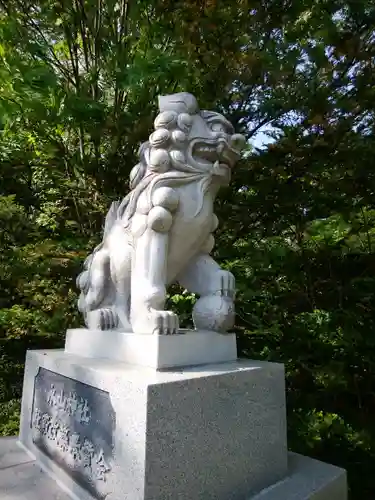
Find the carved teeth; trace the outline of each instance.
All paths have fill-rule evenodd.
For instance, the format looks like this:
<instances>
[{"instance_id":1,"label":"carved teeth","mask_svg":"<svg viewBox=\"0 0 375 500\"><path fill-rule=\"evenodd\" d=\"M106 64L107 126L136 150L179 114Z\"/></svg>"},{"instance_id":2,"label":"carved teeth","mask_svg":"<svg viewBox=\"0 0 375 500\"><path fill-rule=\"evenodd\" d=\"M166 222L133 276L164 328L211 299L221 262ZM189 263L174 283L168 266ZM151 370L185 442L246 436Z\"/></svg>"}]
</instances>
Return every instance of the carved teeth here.
<instances>
[{"instance_id":1,"label":"carved teeth","mask_svg":"<svg viewBox=\"0 0 375 500\"><path fill-rule=\"evenodd\" d=\"M225 148L224 144L220 143L217 147L217 152L220 156L224 150L224 146Z\"/></svg>"},{"instance_id":2,"label":"carved teeth","mask_svg":"<svg viewBox=\"0 0 375 500\"><path fill-rule=\"evenodd\" d=\"M212 162L216 160L217 158L217 152L216 147L215 147L211 145L206 146L202 144L200 144L195 146L194 150L194 154L203 159L207 161Z\"/></svg>"}]
</instances>

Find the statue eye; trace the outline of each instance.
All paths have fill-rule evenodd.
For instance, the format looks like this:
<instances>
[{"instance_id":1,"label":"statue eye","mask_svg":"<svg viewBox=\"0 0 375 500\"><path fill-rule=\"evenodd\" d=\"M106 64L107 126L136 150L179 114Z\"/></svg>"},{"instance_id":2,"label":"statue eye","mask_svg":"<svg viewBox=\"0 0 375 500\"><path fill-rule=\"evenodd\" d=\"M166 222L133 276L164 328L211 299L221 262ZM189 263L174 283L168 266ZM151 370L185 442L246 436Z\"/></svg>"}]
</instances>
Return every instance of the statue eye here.
<instances>
[{"instance_id":1,"label":"statue eye","mask_svg":"<svg viewBox=\"0 0 375 500\"><path fill-rule=\"evenodd\" d=\"M211 130L215 132L222 132L227 133L227 131L225 126L223 123L216 121L218 122L212 122L210 125Z\"/></svg>"}]
</instances>

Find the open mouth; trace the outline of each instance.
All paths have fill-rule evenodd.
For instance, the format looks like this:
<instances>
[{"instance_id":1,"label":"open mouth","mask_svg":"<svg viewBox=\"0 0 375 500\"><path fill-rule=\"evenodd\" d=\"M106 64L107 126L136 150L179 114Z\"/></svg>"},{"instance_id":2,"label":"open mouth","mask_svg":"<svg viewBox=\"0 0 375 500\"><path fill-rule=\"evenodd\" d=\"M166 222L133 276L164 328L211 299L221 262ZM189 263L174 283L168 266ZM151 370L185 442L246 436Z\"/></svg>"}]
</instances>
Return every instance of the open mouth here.
<instances>
[{"instance_id":1,"label":"open mouth","mask_svg":"<svg viewBox=\"0 0 375 500\"><path fill-rule=\"evenodd\" d=\"M202 143L198 143L194 145L193 150L193 156L198 159L199 159L201 163L205 163L209 165L216 162L219 158L216 146L208 146Z\"/></svg>"},{"instance_id":2,"label":"open mouth","mask_svg":"<svg viewBox=\"0 0 375 500\"><path fill-rule=\"evenodd\" d=\"M212 144L212 145L202 142L196 142L192 148L192 155L194 159L200 163L205 165L210 166L214 164L218 165L218 164L222 167L232 168L238 159L239 154L228 146L226 142L221 142L218 144Z\"/></svg>"}]
</instances>

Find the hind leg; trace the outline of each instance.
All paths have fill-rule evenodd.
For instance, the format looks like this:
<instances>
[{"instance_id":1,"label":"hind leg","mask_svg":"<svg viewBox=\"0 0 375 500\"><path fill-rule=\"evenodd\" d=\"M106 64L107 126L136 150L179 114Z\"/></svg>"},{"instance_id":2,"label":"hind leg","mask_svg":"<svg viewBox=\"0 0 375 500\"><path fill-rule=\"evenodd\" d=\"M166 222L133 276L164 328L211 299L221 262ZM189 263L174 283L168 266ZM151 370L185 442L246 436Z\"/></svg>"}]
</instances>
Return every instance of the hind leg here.
<instances>
[{"instance_id":1,"label":"hind leg","mask_svg":"<svg viewBox=\"0 0 375 500\"><path fill-rule=\"evenodd\" d=\"M109 270L110 268L110 259L109 254L106 248L105 247L93 254L90 264L87 267L79 276L77 280L77 285L81 290L81 294L78 301L78 308L83 314L86 326L90 329L97 329L104 330L116 328L118 324L118 319L111 307L111 298L113 294L113 286L111 282Z\"/></svg>"},{"instance_id":2,"label":"hind leg","mask_svg":"<svg viewBox=\"0 0 375 500\"><path fill-rule=\"evenodd\" d=\"M92 329L99 329L103 330L116 329L131 331L129 319L130 275L131 271L131 250L129 243L128 236L120 224L116 224L113 228L106 241L105 251L102 251L102 255L98 261L93 259L90 271L90 288L86 296L86 306L85 317L87 326ZM100 292L100 295L94 291Z\"/></svg>"},{"instance_id":3,"label":"hind leg","mask_svg":"<svg viewBox=\"0 0 375 500\"><path fill-rule=\"evenodd\" d=\"M119 223L114 228L108 240L111 250L110 271L111 281L113 285L113 294L111 298L112 311L117 320L117 328L130 332L131 326L129 319L129 308L131 280L131 268L132 250L129 244L129 236Z\"/></svg>"}]
</instances>

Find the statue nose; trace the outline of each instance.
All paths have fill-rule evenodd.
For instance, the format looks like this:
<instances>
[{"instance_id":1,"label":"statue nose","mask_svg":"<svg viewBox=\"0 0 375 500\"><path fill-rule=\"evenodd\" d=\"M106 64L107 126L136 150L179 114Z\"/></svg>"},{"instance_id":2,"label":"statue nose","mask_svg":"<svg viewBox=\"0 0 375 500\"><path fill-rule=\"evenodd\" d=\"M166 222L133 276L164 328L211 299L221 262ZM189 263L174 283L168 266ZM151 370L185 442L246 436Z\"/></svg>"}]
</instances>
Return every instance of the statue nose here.
<instances>
[{"instance_id":1,"label":"statue nose","mask_svg":"<svg viewBox=\"0 0 375 500\"><path fill-rule=\"evenodd\" d=\"M231 136L230 141L230 147L238 151L242 151L244 148L246 144L246 138L241 134L235 134Z\"/></svg>"}]
</instances>

